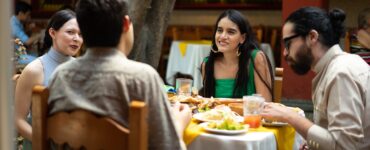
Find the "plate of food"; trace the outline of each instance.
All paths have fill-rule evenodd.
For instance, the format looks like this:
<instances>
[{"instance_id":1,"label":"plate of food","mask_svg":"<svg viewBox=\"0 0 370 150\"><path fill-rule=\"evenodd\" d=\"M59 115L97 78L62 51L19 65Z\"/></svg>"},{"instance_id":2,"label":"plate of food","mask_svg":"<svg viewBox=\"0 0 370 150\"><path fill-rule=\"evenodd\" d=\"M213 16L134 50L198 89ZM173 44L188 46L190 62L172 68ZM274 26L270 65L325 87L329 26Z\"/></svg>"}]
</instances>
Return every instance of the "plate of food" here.
<instances>
[{"instance_id":1,"label":"plate of food","mask_svg":"<svg viewBox=\"0 0 370 150\"><path fill-rule=\"evenodd\" d=\"M193 118L199 121L206 122L217 122L225 120L225 118L230 118L237 122L243 122L244 118L231 110L230 108L224 105L219 105L214 108L204 112L195 114L194 113Z\"/></svg>"},{"instance_id":2,"label":"plate of food","mask_svg":"<svg viewBox=\"0 0 370 150\"><path fill-rule=\"evenodd\" d=\"M232 135L243 134L247 133L248 129L249 129L249 125L246 125L242 123L236 122L232 119L225 119L224 121L220 122L205 122L200 124L201 127L206 131L210 133L220 134L227 135Z\"/></svg>"},{"instance_id":3,"label":"plate of food","mask_svg":"<svg viewBox=\"0 0 370 150\"><path fill-rule=\"evenodd\" d=\"M243 103L243 99L231 98L214 98L215 100L222 104L225 104L226 105L230 103Z\"/></svg>"}]
</instances>

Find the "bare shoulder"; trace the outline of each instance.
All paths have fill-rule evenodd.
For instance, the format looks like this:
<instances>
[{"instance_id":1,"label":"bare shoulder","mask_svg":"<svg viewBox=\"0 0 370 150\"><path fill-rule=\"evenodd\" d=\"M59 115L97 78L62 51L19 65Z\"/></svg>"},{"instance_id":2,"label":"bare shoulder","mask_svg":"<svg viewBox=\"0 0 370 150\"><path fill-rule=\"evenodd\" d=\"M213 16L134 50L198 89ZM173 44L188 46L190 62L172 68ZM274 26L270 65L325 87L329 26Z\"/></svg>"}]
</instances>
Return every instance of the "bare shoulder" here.
<instances>
[{"instance_id":1,"label":"bare shoulder","mask_svg":"<svg viewBox=\"0 0 370 150\"><path fill-rule=\"evenodd\" d=\"M254 62L256 66L266 66L267 63L266 56L262 51L258 51L255 58Z\"/></svg>"},{"instance_id":2,"label":"bare shoulder","mask_svg":"<svg viewBox=\"0 0 370 150\"><path fill-rule=\"evenodd\" d=\"M202 62L201 67L203 71L205 70L206 62Z\"/></svg>"},{"instance_id":3,"label":"bare shoulder","mask_svg":"<svg viewBox=\"0 0 370 150\"><path fill-rule=\"evenodd\" d=\"M24 70L22 71L21 78L24 78L36 81L40 81L38 80L43 77L43 67L41 61L38 59L36 59L26 66Z\"/></svg>"}]
</instances>

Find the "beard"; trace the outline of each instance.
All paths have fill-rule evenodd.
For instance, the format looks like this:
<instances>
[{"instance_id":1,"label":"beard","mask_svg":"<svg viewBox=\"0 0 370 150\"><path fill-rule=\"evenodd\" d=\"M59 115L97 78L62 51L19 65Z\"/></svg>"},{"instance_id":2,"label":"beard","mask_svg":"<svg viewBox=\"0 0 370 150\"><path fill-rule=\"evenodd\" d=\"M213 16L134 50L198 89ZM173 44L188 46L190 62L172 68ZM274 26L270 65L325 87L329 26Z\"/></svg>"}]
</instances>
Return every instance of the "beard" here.
<instances>
[{"instance_id":1,"label":"beard","mask_svg":"<svg viewBox=\"0 0 370 150\"><path fill-rule=\"evenodd\" d=\"M305 43L304 45L300 46L297 53L296 54L296 59L294 59L290 56L288 54L285 58L289 65L295 73L299 75L303 75L307 73L311 69L311 65L313 60L312 51Z\"/></svg>"}]
</instances>

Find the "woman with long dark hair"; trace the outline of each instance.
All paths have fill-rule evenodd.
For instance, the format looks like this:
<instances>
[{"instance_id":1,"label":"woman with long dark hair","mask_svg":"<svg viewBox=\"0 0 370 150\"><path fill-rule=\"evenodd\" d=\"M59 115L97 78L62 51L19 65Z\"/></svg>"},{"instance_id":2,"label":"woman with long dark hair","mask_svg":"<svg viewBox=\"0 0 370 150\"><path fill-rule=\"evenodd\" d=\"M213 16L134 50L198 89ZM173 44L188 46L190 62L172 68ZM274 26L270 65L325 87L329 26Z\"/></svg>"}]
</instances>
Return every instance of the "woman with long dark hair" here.
<instances>
[{"instance_id":1,"label":"woman with long dark hair","mask_svg":"<svg viewBox=\"0 0 370 150\"><path fill-rule=\"evenodd\" d=\"M33 61L25 67L17 82L15 94L15 122L17 130L26 140L23 143L23 150L31 149L32 131L31 122L32 120L30 110L31 104L32 88L36 85L41 85L48 86L48 81L51 75L57 66L69 60L73 59L71 56L75 55L80 49L83 41L80 32L76 19L76 16L74 12L70 10L62 10L53 15L49 22L45 32L44 46L49 49L47 53Z\"/></svg>"},{"instance_id":2,"label":"woman with long dark hair","mask_svg":"<svg viewBox=\"0 0 370 150\"><path fill-rule=\"evenodd\" d=\"M202 95L206 97L240 98L245 95L249 95L257 93L262 95L267 101L272 101L273 97L273 80L272 69L269 61L263 51L259 50L257 42L249 23L240 12L233 10L227 10L221 14L217 20L215 27L214 38L212 41L212 48L209 56L205 58L202 65L203 87Z\"/></svg>"}]
</instances>

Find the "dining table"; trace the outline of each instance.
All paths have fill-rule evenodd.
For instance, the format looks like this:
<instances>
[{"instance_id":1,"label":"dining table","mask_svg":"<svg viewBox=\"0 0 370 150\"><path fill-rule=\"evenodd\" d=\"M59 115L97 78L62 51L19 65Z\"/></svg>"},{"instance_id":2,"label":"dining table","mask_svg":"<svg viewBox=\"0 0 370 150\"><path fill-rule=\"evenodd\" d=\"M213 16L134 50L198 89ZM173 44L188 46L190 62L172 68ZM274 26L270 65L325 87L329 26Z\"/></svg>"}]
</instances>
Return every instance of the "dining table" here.
<instances>
[{"instance_id":1,"label":"dining table","mask_svg":"<svg viewBox=\"0 0 370 150\"><path fill-rule=\"evenodd\" d=\"M301 135L296 132L293 127L289 125L279 126L261 126L257 128L250 128L244 133L239 134L235 134L215 133L204 130L202 126L197 121L193 119L190 124L185 130L184 135L184 141L187 146L188 150L203 150L207 149L218 150L230 149L237 150L299 150L300 145L304 143L304 140Z\"/></svg>"}]
</instances>

